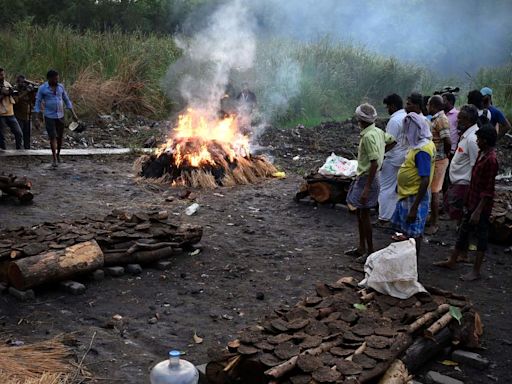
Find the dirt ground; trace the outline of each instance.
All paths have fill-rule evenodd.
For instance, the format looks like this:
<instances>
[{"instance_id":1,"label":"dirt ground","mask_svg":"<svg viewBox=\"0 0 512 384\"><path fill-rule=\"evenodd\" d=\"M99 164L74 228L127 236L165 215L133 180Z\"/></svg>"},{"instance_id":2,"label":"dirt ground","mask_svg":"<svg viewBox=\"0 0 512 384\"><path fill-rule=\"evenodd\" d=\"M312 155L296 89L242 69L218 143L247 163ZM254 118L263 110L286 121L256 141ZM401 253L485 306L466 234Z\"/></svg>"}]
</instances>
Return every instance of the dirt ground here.
<instances>
[{"instance_id":1,"label":"dirt ground","mask_svg":"<svg viewBox=\"0 0 512 384\"><path fill-rule=\"evenodd\" d=\"M31 225L45 221L57 221L64 218L77 219L85 215L100 216L114 209L141 210L157 207L173 213L177 222L189 222L205 226L199 255L180 254L172 259L172 268L166 272L146 267L140 276L107 277L104 281L81 280L88 288L83 296L70 296L54 286L36 289L36 301L21 303L9 295L0 295L0 335L28 342L49 338L62 333L75 332L78 339L77 356L81 358L92 342L92 347L84 362L95 377L94 383L147 383L148 371L155 362L165 359L168 349L175 348L187 352L187 359L197 364L207 362L207 348L222 346L245 326L254 324L267 312L280 305L292 305L313 289L315 281L333 281L346 274L361 278L360 266L342 252L357 242L354 217L343 207L321 207L292 201L304 171L321 162L333 147L344 147L354 152L356 131L340 145L309 138L307 144L289 139L290 147L286 148L278 143L277 136L287 137L284 131L275 130L261 140L273 140L275 148L269 148L277 163L287 172L288 178L268 180L256 185L196 192L200 210L190 218L182 212L192 201L179 199L180 190L137 183L132 174L133 157L66 158L64 165L52 171L47 158L0 158L0 172L25 175L33 179L35 196L33 204L23 207L8 199L0 199L0 228ZM419 262L420 282L468 295L480 312L485 326L482 354L493 362L487 371L479 371L467 366L447 367L434 361L418 377L419 382L429 367L470 383L509 383L512 351L512 326L509 296L512 291L512 257L500 246L492 245L484 265L485 279L469 284L458 279L460 274L469 270L470 265L460 265L457 271L446 271L433 267L431 263L447 256L454 243L454 229L444 221L439 235L426 240ZM379 249L389 244L390 232L375 228L374 236ZM124 319L112 328L112 315L120 314ZM205 340L201 344L194 344L194 332ZM175 196L174 201L165 201L170 196Z\"/></svg>"}]
</instances>

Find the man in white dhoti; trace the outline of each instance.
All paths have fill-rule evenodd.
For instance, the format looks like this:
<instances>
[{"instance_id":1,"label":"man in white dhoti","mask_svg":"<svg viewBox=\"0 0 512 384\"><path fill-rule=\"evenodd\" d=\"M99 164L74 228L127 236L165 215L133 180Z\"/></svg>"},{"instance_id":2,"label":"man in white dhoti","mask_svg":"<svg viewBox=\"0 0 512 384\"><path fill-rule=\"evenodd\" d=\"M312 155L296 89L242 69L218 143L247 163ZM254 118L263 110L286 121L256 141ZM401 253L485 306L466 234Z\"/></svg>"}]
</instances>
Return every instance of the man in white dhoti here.
<instances>
[{"instance_id":1,"label":"man in white dhoti","mask_svg":"<svg viewBox=\"0 0 512 384\"><path fill-rule=\"evenodd\" d=\"M398 94L392 94L383 99L383 103L385 104L390 115L390 119L386 127L386 132L394 137L397 143L395 147L386 153L380 174L380 191L378 200L379 206L379 221L381 225L387 225L390 221L395 210L398 197L396 190L397 188L397 175L400 167L404 161L408 148L403 144L404 140L402 140L404 134L403 129L403 120L407 113L403 108L403 100Z\"/></svg>"}]
</instances>

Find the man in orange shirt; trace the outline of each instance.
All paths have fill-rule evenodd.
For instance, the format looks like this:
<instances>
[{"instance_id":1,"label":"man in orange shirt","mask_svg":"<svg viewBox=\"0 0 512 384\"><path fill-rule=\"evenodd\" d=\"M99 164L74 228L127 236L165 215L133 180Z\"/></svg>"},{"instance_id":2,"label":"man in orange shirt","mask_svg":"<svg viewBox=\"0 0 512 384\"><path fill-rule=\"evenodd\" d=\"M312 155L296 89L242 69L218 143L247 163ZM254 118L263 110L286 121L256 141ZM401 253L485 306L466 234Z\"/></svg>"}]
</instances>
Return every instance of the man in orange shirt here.
<instances>
[{"instance_id":1,"label":"man in orange shirt","mask_svg":"<svg viewBox=\"0 0 512 384\"><path fill-rule=\"evenodd\" d=\"M0 149L6 149L5 139L3 133L4 126L8 126L15 137L16 149L21 149L22 145L22 132L14 113L14 109L13 107L15 102L13 98L14 90L10 83L5 80L5 72L3 68L0 68Z\"/></svg>"},{"instance_id":2,"label":"man in orange shirt","mask_svg":"<svg viewBox=\"0 0 512 384\"><path fill-rule=\"evenodd\" d=\"M431 204L431 208L430 225L424 233L432 235L438 231L438 226L440 195L448 166L451 149L450 128L450 124L446 115L443 109L444 107L443 98L439 95L435 95L429 99L427 107L430 115L432 115L431 125L432 139L436 147L435 165L433 178L431 186L432 197Z\"/></svg>"}]
</instances>

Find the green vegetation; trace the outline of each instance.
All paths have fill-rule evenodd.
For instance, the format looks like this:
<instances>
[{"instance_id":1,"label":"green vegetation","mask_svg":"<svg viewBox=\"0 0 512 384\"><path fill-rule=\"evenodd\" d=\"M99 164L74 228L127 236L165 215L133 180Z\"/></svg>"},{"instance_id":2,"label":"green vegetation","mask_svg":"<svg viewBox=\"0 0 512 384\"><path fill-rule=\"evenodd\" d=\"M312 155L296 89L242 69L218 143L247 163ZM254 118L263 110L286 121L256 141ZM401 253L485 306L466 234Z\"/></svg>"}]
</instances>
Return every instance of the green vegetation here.
<instances>
[{"instance_id":1,"label":"green vegetation","mask_svg":"<svg viewBox=\"0 0 512 384\"><path fill-rule=\"evenodd\" d=\"M372 53L360 47L333 42L328 39L323 39L317 42L308 43L277 40L261 43L258 52L257 62L252 76L257 80L255 87L257 94L262 96L262 106L273 105L271 99L277 90L281 94L293 93L286 108L270 110L282 123L300 119L313 122L351 116L356 106L363 101L371 102L383 111L382 101L385 95L395 92L405 96L413 90L423 90L428 91L433 88L432 77L428 71L413 65L402 64L391 58L386 58ZM290 89L289 84L298 79L297 89ZM274 77L264 76L263 73L278 73ZM284 79L280 78L281 73L285 74ZM294 80L294 73L299 78ZM261 84L258 79L264 79Z\"/></svg>"},{"instance_id":2,"label":"green vegetation","mask_svg":"<svg viewBox=\"0 0 512 384\"><path fill-rule=\"evenodd\" d=\"M205 4L214 5L218 0L36 0L0 0L0 25L5 26L15 22L28 20L37 25L62 24L81 31L86 30L107 31L117 29L125 32L136 31L165 34L179 30L187 16Z\"/></svg>"},{"instance_id":3,"label":"green vegetation","mask_svg":"<svg viewBox=\"0 0 512 384\"><path fill-rule=\"evenodd\" d=\"M0 43L0 66L5 67L11 80L18 73L23 73L33 80L43 80L47 69L52 68L59 70L81 114L107 113L114 108L122 112L132 112L158 118L167 117L176 104L165 96L161 88L162 80L168 68L181 54L170 36L139 32L123 32L117 29L101 32L87 30L82 32L57 24L41 26L19 21L8 28L3 28ZM263 114L284 125L289 126L300 124L315 125L322 121L350 117L356 105L363 101L369 101L383 112L382 100L385 95L394 92L405 95L415 89L428 94L441 84L431 73L423 68L374 54L360 47L333 42L327 38L315 42L309 43L286 40L259 41L254 69L243 73L233 73L233 83L238 85L247 79L257 95ZM512 111L512 64L503 67L481 70L470 87L477 88L486 85L495 89L495 103L511 115Z\"/></svg>"},{"instance_id":4,"label":"green vegetation","mask_svg":"<svg viewBox=\"0 0 512 384\"><path fill-rule=\"evenodd\" d=\"M512 116L512 63L500 67L484 69L480 70L474 81L474 89L479 89L482 87L487 86L493 88L493 103L503 110L509 117Z\"/></svg>"},{"instance_id":5,"label":"green vegetation","mask_svg":"<svg viewBox=\"0 0 512 384\"><path fill-rule=\"evenodd\" d=\"M138 32L124 33L117 31L101 32L87 31L79 33L72 29L57 24L44 27L31 25L24 22L15 24L12 28L4 29L0 41L0 62L12 80L17 73L24 73L29 79L43 80L48 68L56 68L61 74L61 80L67 85L75 99L80 103L90 105L91 92L96 91L114 95L124 89L111 89L100 86L105 84L119 88L121 83L143 85L144 87L131 87L130 92L139 97L141 103L155 105L156 114L162 114L166 107L165 98L159 87L160 80L168 67L181 54L171 38ZM97 94L98 99L102 100L103 94Z\"/></svg>"}]
</instances>

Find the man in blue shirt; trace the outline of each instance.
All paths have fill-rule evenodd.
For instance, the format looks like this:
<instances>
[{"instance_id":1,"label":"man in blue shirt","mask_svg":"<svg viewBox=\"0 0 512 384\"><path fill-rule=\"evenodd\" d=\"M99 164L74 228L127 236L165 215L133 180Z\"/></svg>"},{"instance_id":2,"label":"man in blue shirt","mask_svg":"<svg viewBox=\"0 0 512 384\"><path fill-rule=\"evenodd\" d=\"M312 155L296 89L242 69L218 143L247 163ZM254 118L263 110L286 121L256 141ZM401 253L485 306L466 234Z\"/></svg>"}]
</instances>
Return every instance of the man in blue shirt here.
<instances>
[{"instance_id":1,"label":"man in blue shirt","mask_svg":"<svg viewBox=\"0 0 512 384\"><path fill-rule=\"evenodd\" d=\"M491 113L491 117L490 122L493 127L496 127L498 134L498 138L503 137L506 133L512 129L511 124L502 112L497 108L493 106L492 101L492 96L493 92L491 88L487 87L483 87L480 91L483 97L484 108L488 109Z\"/></svg>"},{"instance_id":2,"label":"man in blue shirt","mask_svg":"<svg viewBox=\"0 0 512 384\"><path fill-rule=\"evenodd\" d=\"M44 120L46 129L49 137L53 160L52 166L57 168L57 162L61 162L60 155L65 125L64 122L64 106L71 111L74 121L79 120L73 109L72 104L65 90L63 85L59 83L59 75L57 71L53 70L49 70L47 74L47 82L40 86L37 93L34 111L35 126L39 129L43 114L41 111L43 102L44 104Z\"/></svg>"}]
</instances>

